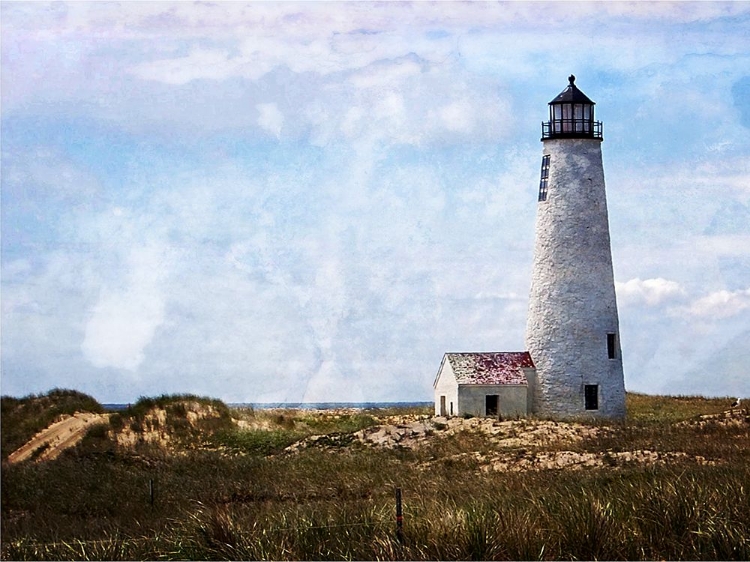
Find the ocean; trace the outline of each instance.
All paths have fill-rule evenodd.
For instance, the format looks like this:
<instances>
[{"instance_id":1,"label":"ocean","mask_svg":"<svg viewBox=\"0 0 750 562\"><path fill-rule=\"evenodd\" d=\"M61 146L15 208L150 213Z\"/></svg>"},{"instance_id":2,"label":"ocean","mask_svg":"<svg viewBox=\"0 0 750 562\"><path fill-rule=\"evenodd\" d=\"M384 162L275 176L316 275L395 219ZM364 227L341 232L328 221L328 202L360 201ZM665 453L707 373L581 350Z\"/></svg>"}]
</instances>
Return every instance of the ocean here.
<instances>
[{"instance_id":1,"label":"ocean","mask_svg":"<svg viewBox=\"0 0 750 562\"><path fill-rule=\"evenodd\" d=\"M431 401L417 401L415 402L280 402L258 403L226 403L231 408L275 409L285 408L294 409L327 410L348 408L355 409L377 409L397 407L401 408L430 406L434 403ZM123 403L104 403L103 407L110 410L126 410L131 404Z\"/></svg>"}]
</instances>

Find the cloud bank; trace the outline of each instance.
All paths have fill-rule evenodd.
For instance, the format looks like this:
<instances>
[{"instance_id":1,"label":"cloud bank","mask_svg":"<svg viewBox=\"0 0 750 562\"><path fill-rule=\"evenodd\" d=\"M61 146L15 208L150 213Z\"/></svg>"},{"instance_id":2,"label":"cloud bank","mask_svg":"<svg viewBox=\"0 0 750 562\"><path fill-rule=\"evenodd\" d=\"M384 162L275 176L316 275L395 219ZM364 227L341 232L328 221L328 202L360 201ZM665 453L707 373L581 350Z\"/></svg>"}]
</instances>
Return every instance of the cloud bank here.
<instances>
[{"instance_id":1,"label":"cloud bank","mask_svg":"<svg viewBox=\"0 0 750 562\"><path fill-rule=\"evenodd\" d=\"M19 395L64 385L91 392L104 401L130 401L142 393L195 392L234 401L429 400L435 372L445 351L522 350L533 246L541 119L571 72L594 101L605 128L604 156L627 388L640 391L750 394L745 361L724 362L725 352L750 332L750 190L746 181L750 130L745 90L750 73L749 6L742 3L251 3L2 3L2 392ZM706 374L712 364L724 368L732 389Z\"/></svg>"}]
</instances>

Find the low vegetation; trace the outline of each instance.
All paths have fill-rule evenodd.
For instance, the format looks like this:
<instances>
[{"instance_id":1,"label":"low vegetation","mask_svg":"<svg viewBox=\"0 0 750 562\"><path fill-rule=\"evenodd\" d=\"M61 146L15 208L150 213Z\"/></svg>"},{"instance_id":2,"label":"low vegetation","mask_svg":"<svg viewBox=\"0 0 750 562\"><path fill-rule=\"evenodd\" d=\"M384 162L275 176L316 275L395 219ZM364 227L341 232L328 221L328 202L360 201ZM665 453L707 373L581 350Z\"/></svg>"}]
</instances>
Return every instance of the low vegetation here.
<instances>
[{"instance_id":1,"label":"low vegetation","mask_svg":"<svg viewBox=\"0 0 750 562\"><path fill-rule=\"evenodd\" d=\"M4 460L15 450L24 444L36 434L64 415L71 415L77 412L85 412L102 413L105 409L93 398L83 393L73 390L55 389L46 394L40 395L31 395L21 398L3 396L1 400L1 418L2 422L1 443L2 459Z\"/></svg>"},{"instance_id":2,"label":"low vegetation","mask_svg":"<svg viewBox=\"0 0 750 562\"><path fill-rule=\"evenodd\" d=\"M428 420L430 410L312 412L301 410L228 409L221 403L192 396L161 397L120 412L119 422L91 430L82 442L53 461L2 466L2 559L296 559L518 559L750 559L750 413L745 410L729 411L729 400L688 397L658 397L630 394L626 422L481 422L477 419L435 422L417 445L368 446L360 437L384 424L408 426L408 420ZM183 435L164 444L142 441L131 447L119 446L115 436L138 422L146 432L156 409L195 423L189 429L170 422L168 430ZM516 470L494 470L493 458L524 459L560 454L607 460L598 464ZM403 491L403 534L397 534L394 489ZM200 427L194 404L211 407L210 423ZM648 451L659 462L624 461L637 451ZM312 444L303 448L286 448L302 439ZM523 440L524 435L543 435L546 440ZM3 399L3 444L7 426Z\"/></svg>"}]
</instances>

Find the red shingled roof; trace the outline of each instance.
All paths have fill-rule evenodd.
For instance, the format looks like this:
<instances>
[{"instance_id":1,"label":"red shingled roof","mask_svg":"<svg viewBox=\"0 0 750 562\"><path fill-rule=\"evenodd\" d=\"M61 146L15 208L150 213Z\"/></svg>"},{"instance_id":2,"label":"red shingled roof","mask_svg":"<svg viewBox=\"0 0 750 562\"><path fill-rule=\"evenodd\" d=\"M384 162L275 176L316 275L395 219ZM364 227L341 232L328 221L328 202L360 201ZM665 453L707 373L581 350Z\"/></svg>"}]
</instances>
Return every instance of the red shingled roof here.
<instances>
[{"instance_id":1,"label":"red shingled roof","mask_svg":"<svg viewBox=\"0 0 750 562\"><path fill-rule=\"evenodd\" d=\"M527 381L522 368L535 368L529 352L487 352L485 353L447 353L445 358L449 361L459 385L464 384L511 384L526 385Z\"/></svg>"}]
</instances>

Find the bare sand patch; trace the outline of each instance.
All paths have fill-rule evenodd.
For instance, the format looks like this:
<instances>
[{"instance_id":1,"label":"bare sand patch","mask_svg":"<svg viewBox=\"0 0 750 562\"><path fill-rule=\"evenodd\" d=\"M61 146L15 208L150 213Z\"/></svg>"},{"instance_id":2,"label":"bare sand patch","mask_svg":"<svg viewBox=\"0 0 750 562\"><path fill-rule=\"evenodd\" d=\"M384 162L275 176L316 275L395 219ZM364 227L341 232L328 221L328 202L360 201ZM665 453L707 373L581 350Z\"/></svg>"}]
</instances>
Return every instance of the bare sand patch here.
<instances>
[{"instance_id":1,"label":"bare sand patch","mask_svg":"<svg viewBox=\"0 0 750 562\"><path fill-rule=\"evenodd\" d=\"M126 426L118 431L110 430L110 434L120 446L132 447L139 443L147 443L165 447L169 446L175 439L175 435L168 422L168 416L175 417L175 413L169 414L165 408L155 407L149 410L139 422L137 427ZM219 411L211 405L207 405L194 401L178 402L184 409L184 416L176 416L183 418L190 426L195 427L200 420L220 417Z\"/></svg>"},{"instance_id":2,"label":"bare sand patch","mask_svg":"<svg viewBox=\"0 0 750 562\"><path fill-rule=\"evenodd\" d=\"M90 427L98 424L107 423L109 419L109 414L97 414L89 412L85 413L76 413L72 416L66 415L37 434L24 445L9 455L8 462L17 463L34 457L36 461L51 460L57 458L63 450L73 447L81 441Z\"/></svg>"}]
</instances>

